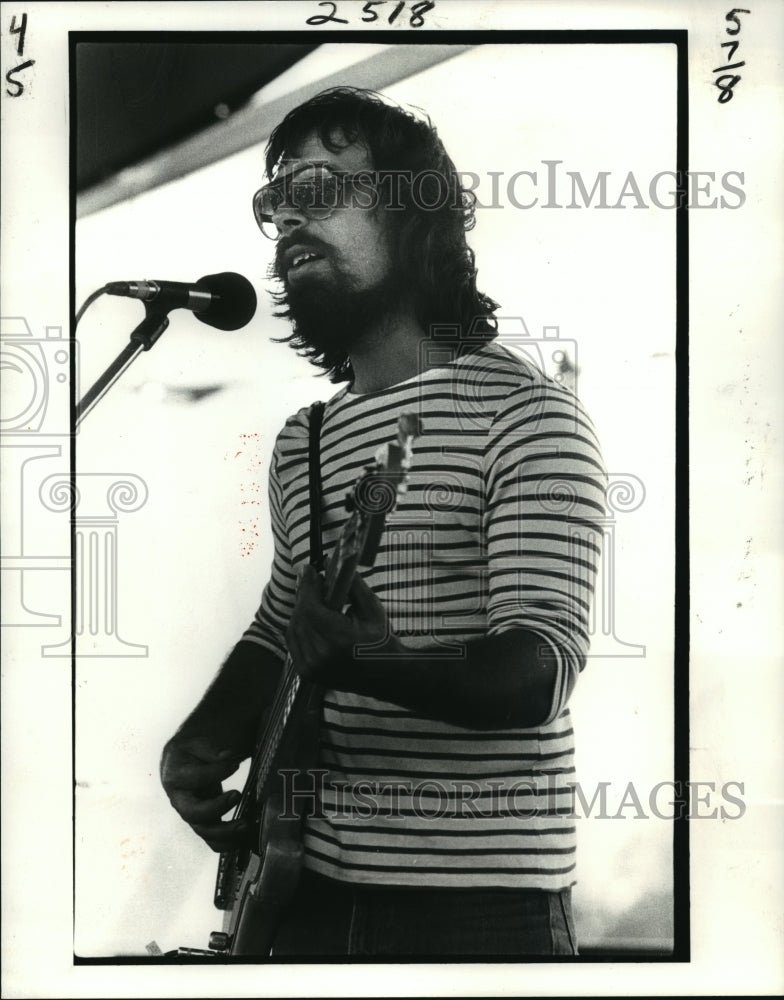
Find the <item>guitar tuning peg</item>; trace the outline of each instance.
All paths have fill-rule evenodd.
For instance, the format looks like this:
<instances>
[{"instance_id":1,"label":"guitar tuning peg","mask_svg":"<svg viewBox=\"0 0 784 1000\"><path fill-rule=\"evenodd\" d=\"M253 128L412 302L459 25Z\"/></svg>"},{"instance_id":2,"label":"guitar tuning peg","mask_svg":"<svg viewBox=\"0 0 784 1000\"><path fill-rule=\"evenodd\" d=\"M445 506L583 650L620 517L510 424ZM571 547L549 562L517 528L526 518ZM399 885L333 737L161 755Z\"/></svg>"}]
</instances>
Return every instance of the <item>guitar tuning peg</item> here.
<instances>
[{"instance_id":1,"label":"guitar tuning peg","mask_svg":"<svg viewBox=\"0 0 784 1000\"><path fill-rule=\"evenodd\" d=\"M345 508L348 513L352 513L356 508L356 503L354 497L352 493L347 493L345 500Z\"/></svg>"}]
</instances>

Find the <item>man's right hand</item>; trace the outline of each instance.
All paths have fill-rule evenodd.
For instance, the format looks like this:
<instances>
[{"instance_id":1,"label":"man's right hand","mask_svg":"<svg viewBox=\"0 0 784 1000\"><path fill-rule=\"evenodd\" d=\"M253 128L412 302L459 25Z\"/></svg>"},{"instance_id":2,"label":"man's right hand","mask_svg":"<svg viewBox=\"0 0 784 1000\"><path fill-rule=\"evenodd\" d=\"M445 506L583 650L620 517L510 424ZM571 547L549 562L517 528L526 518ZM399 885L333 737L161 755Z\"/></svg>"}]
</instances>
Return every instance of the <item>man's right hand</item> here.
<instances>
[{"instance_id":1,"label":"man's right hand","mask_svg":"<svg viewBox=\"0 0 784 1000\"><path fill-rule=\"evenodd\" d=\"M179 814L214 851L219 852L237 845L247 837L250 827L247 819L222 822L221 817L239 802L241 795L235 790L223 792L221 782L235 772L244 758L234 750L217 748L209 738L204 736L175 736L164 747L160 767L160 775L163 786L172 805Z\"/></svg>"}]
</instances>

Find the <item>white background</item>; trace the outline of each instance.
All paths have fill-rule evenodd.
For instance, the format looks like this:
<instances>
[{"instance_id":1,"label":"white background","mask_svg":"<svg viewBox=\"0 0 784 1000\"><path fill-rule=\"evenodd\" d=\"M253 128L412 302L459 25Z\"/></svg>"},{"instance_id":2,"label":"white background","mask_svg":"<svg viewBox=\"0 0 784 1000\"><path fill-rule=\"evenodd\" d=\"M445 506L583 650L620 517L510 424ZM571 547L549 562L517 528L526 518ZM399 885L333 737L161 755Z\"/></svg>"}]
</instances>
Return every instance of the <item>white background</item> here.
<instances>
[{"instance_id":1,"label":"white background","mask_svg":"<svg viewBox=\"0 0 784 1000\"><path fill-rule=\"evenodd\" d=\"M192 943L214 924L208 907L214 862L167 808L155 776L160 746L203 687L255 607L270 556L263 538L244 556L240 528L251 526L239 500L262 469L281 419L294 407L330 390L282 345L269 345L263 303L252 327L238 334L215 334L184 315L89 418L79 439L80 469L135 473L149 482L150 500L120 522L119 634L150 646L148 659L81 661L77 675L77 941L81 953L139 953L152 937L165 948ZM755 67L730 106L718 105L708 81L723 32L723 11L692 21L685 6L653 16L613 4L599 26L577 7L551 5L546 17L524 3L481 8L496 27L692 27L692 168L746 171L748 199L742 210L692 212L692 450L693 536L692 778L709 781L745 780L747 813L739 822L703 821L692 826L692 966L648 969L645 981L664 992L669 974L708 991L704 961L730 992L775 983L774 945L782 930L773 892L782 882L773 826L780 825L780 742L763 741L780 707L775 644L765 625L780 600L781 531L766 507L780 489L780 440L774 391L780 380L780 351L769 338L782 305L772 283L781 247L772 182L781 171L780 137L772 136L764 160L750 139L781 105L780 78L770 77L775 21L758 8L743 30ZM575 699L581 781L649 786L670 776L673 262L673 212L550 210L483 212L474 235L481 285L536 335L548 324L578 343L579 392L598 427L610 472L636 474L647 486L646 502L619 523L617 635L646 646L646 658L595 659L582 679ZM461 170L543 170L541 159L557 159L590 178L599 168L644 177L674 164L674 49L553 50L526 47L526 59L473 52L384 92L427 109ZM55 942L50 969L63 994L203 991L210 970L159 970L70 970L70 681L67 662L40 659L41 637L24 633L6 657L6 769L5 845L27 880L6 876L6 955L14 957L8 995L44 995L29 929ZM266 248L248 212L250 195L260 181L261 149L251 149L179 182L80 222L77 235L77 303L104 280L150 276L188 280L211 271L233 269L249 275L263 297ZM113 19L73 4L66 22L31 20L27 42L46 40L28 103L4 101L4 125L27 152L23 161L4 148L4 181L18 197L4 228L3 315L25 314L34 330L67 321L67 260L65 27L153 27L128 5L113 5ZM635 900L667 891L664 823L629 820L582 824L578 900L585 928L599 940ZM105 301L81 323L83 390L120 347L140 315L133 304ZM609 983L602 968L567 969L541 969L537 992L634 992L622 967ZM27 828L16 817L43 799L47 806L47 848L55 853L46 905L31 925L29 905L41 900ZM190 407L177 402L176 387L227 383L231 388ZM64 169L31 188L30 165L59 159ZM247 969L210 990L259 991ZM257 27L250 4L231 21L204 27ZM519 993L521 977L511 969L495 981ZM454 969L467 992L473 971L487 984L488 972ZM273 970L270 990L285 991L285 970ZM745 247L756 247L752 297ZM466 11L441 4L456 27ZM192 27L195 7L178 7ZM405 980L386 979L385 993ZM413 980L426 991L424 970Z\"/></svg>"}]
</instances>

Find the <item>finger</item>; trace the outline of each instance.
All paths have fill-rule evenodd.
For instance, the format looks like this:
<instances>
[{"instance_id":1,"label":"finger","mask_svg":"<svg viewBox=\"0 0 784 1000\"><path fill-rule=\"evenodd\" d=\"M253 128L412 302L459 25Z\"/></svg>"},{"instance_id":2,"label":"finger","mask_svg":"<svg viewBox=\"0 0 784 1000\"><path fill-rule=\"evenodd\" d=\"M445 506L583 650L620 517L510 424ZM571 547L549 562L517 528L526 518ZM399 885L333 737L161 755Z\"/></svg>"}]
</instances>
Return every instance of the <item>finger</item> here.
<instances>
[{"instance_id":1,"label":"finger","mask_svg":"<svg viewBox=\"0 0 784 1000\"><path fill-rule=\"evenodd\" d=\"M313 638L308 634L300 632L290 635L288 645L289 651L295 668L301 676L309 678L313 671L313 666L316 661Z\"/></svg>"},{"instance_id":2,"label":"finger","mask_svg":"<svg viewBox=\"0 0 784 1000\"><path fill-rule=\"evenodd\" d=\"M378 597L359 574L355 573L349 589L349 598L356 617L366 620L382 620L386 618L386 613Z\"/></svg>"},{"instance_id":3,"label":"finger","mask_svg":"<svg viewBox=\"0 0 784 1000\"><path fill-rule=\"evenodd\" d=\"M230 848L247 839L251 829L251 825L247 819L243 819L216 824L191 824L191 828L206 842L211 849L217 852Z\"/></svg>"},{"instance_id":4,"label":"finger","mask_svg":"<svg viewBox=\"0 0 784 1000\"><path fill-rule=\"evenodd\" d=\"M297 635L304 641L309 637L316 635L324 636L330 641L340 642L346 640L346 620L345 616L322 603L312 590L304 592L296 607L289 624L288 635Z\"/></svg>"},{"instance_id":5,"label":"finger","mask_svg":"<svg viewBox=\"0 0 784 1000\"><path fill-rule=\"evenodd\" d=\"M208 763L198 760L181 759L173 761L165 761L161 777L164 788L174 790L204 790L212 785L218 784L237 770L241 761L236 758Z\"/></svg>"},{"instance_id":6,"label":"finger","mask_svg":"<svg viewBox=\"0 0 784 1000\"><path fill-rule=\"evenodd\" d=\"M299 632L290 627L287 633L287 646L290 657L295 665L302 661L302 646Z\"/></svg>"},{"instance_id":7,"label":"finger","mask_svg":"<svg viewBox=\"0 0 784 1000\"><path fill-rule=\"evenodd\" d=\"M323 608L323 580L313 567L307 566L302 572L297 597L297 604L298 610L308 616Z\"/></svg>"},{"instance_id":8,"label":"finger","mask_svg":"<svg viewBox=\"0 0 784 1000\"><path fill-rule=\"evenodd\" d=\"M320 577L318 573L312 565L308 564L303 564L297 567L297 580L299 589L313 590L317 588Z\"/></svg>"},{"instance_id":9,"label":"finger","mask_svg":"<svg viewBox=\"0 0 784 1000\"><path fill-rule=\"evenodd\" d=\"M187 756L191 756L208 763L233 759L237 759L238 755L236 750L232 748L219 748L209 736L191 736L186 738L181 738L173 740L175 752Z\"/></svg>"},{"instance_id":10,"label":"finger","mask_svg":"<svg viewBox=\"0 0 784 1000\"><path fill-rule=\"evenodd\" d=\"M170 802L183 819L190 823L206 823L219 821L224 814L237 805L241 798L240 792L234 790L209 798L200 798L188 792L174 792L170 797Z\"/></svg>"}]
</instances>

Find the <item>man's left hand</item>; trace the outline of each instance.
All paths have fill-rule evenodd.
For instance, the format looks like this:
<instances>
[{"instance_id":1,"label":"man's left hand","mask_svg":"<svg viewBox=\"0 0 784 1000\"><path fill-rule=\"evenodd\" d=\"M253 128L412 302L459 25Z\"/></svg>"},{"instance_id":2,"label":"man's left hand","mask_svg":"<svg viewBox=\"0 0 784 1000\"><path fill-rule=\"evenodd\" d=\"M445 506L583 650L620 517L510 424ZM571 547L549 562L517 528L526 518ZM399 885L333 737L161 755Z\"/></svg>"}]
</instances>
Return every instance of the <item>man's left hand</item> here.
<instances>
[{"instance_id":1,"label":"man's left hand","mask_svg":"<svg viewBox=\"0 0 784 1000\"><path fill-rule=\"evenodd\" d=\"M302 678L330 687L352 689L352 678L361 667L361 647L373 646L379 652L402 651L402 645L392 632L387 615L380 601L359 575L355 574L349 593L350 611L345 615L324 605L324 583L322 577L309 565L301 577L296 601L287 632L288 648L295 668Z\"/></svg>"}]
</instances>

